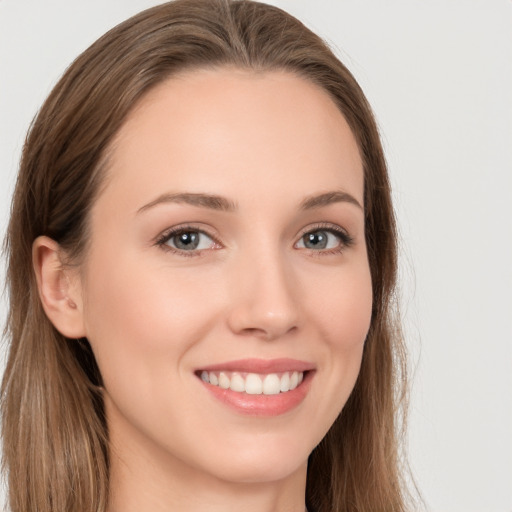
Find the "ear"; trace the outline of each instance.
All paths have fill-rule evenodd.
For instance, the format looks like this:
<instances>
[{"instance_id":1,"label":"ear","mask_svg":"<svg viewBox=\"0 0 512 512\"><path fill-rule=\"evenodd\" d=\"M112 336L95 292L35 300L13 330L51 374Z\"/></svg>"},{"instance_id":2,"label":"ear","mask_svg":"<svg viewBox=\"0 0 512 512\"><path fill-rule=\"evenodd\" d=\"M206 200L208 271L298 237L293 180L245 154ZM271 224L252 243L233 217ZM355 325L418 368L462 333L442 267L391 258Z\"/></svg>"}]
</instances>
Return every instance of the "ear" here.
<instances>
[{"instance_id":1,"label":"ear","mask_svg":"<svg viewBox=\"0 0 512 512\"><path fill-rule=\"evenodd\" d=\"M85 336L81 282L77 271L64 265L62 261L62 251L58 243L46 236L41 236L34 241L32 249L33 266L35 271L40 299L46 314L54 326L60 333L69 338L80 338Z\"/></svg>"}]
</instances>

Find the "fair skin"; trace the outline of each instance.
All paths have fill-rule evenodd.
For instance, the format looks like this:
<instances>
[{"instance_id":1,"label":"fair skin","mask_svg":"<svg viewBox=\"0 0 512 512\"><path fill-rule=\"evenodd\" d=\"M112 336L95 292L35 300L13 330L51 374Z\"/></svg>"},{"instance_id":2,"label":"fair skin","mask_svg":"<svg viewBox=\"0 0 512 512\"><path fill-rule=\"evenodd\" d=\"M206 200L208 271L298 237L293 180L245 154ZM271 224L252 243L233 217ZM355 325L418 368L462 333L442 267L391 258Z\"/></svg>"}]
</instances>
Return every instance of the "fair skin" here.
<instances>
[{"instance_id":1,"label":"fair skin","mask_svg":"<svg viewBox=\"0 0 512 512\"><path fill-rule=\"evenodd\" d=\"M363 171L357 144L343 116L325 92L309 82L285 72L260 73L231 69L189 71L158 86L140 102L120 131L111 150L106 182L90 213L90 243L80 270L60 266L59 245L43 236L34 243L34 260L43 306L55 326L68 338L88 337L104 379L104 393L111 444L111 512L175 511L206 512L296 512L304 509L307 458L338 416L354 386L370 321L372 293L364 234ZM247 386L248 373L259 383L278 381L278 389L265 394L239 391L236 382ZM223 389L214 379L224 379L232 389ZM282 381L295 378L294 390Z\"/></svg>"}]
</instances>

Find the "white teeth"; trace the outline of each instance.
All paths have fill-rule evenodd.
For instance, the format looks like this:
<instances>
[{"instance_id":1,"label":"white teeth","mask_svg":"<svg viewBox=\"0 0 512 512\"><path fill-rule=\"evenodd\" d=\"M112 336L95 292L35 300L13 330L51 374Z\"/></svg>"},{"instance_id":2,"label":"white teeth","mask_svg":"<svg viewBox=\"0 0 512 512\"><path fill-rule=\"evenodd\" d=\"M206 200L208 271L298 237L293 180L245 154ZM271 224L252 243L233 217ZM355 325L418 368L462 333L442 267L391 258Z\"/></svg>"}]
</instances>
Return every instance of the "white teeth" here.
<instances>
[{"instance_id":1,"label":"white teeth","mask_svg":"<svg viewBox=\"0 0 512 512\"><path fill-rule=\"evenodd\" d=\"M245 386L244 379L238 374L233 374L232 379L231 377L230 389L234 391L241 392L245 391Z\"/></svg>"},{"instance_id":2,"label":"white teeth","mask_svg":"<svg viewBox=\"0 0 512 512\"><path fill-rule=\"evenodd\" d=\"M261 379L259 375L250 373L252 374L248 374L245 380L245 393L250 394L256 395L257 394L261 394L263 390L263 384Z\"/></svg>"},{"instance_id":3,"label":"white teeth","mask_svg":"<svg viewBox=\"0 0 512 512\"><path fill-rule=\"evenodd\" d=\"M282 392L286 392L290 390L290 376L288 372L285 372L281 378L280 383L280 391Z\"/></svg>"},{"instance_id":4,"label":"white teeth","mask_svg":"<svg viewBox=\"0 0 512 512\"><path fill-rule=\"evenodd\" d=\"M262 375L253 373L243 374L239 372L212 372L202 371L200 377L204 382L225 389L229 389L236 392L258 395L262 394L269 395L275 395L293 390L302 382L304 376L304 372L292 371L294 372L273 373Z\"/></svg>"},{"instance_id":5,"label":"white teeth","mask_svg":"<svg viewBox=\"0 0 512 512\"><path fill-rule=\"evenodd\" d=\"M228 376L224 373L221 372L219 375L219 386L224 389L228 389L230 386L230 380Z\"/></svg>"},{"instance_id":6,"label":"white teeth","mask_svg":"<svg viewBox=\"0 0 512 512\"><path fill-rule=\"evenodd\" d=\"M296 388L298 384L298 374L295 370L291 375L290 380L290 390L292 390Z\"/></svg>"},{"instance_id":7,"label":"white teeth","mask_svg":"<svg viewBox=\"0 0 512 512\"><path fill-rule=\"evenodd\" d=\"M280 393L280 381L279 377L275 374L269 374L264 378L263 383L263 394L268 395L274 395Z\"/></svg>"}]
</instances>

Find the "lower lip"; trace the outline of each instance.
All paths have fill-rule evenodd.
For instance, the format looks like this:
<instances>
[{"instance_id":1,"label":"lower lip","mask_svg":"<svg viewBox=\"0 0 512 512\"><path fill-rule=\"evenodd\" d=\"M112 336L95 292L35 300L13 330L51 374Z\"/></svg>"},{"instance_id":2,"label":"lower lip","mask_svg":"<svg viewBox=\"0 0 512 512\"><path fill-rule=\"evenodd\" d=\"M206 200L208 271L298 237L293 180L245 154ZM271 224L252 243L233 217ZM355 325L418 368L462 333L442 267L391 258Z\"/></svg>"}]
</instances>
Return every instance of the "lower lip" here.
<instances>
[{"instance_id":1,"label":"lower lip","mask_svg":"<svg viewBox=\"0 0 512 512\"><path fill-rule=\"evenodd\" d=\"M201 381L210 394L224 404L242 414L254 416L277 416L290 411L300 405L305 398L310 388L314 372L310 371L304 373L303 381L293 390L273 395L254 395L233 391L229 389L224 389L214 385Z\"/></svg>"}]
</instances>

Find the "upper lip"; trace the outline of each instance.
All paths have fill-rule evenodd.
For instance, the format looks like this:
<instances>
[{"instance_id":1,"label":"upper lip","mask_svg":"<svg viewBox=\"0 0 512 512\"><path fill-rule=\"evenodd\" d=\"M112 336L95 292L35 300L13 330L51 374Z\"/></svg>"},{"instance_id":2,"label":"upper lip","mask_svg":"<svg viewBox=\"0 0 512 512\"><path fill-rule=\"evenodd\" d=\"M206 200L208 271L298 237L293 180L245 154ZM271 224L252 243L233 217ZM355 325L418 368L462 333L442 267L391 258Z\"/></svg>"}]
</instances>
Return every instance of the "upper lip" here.
<instances>
[{"instance_id":1,"label":"upper lip","mask_svg":"<svg viewBox=\"0 0 512 512\"><path fill-rule=\"evenodd\" d=\"M206 366L197 369L203 371L222 371L254 373L264 374L285 372L292 371L298 371L303 372L315 369L315 365L309 362L289 358L269 359L247 358L249 359L234 360Z\"/></svg>"}]
</instances>

